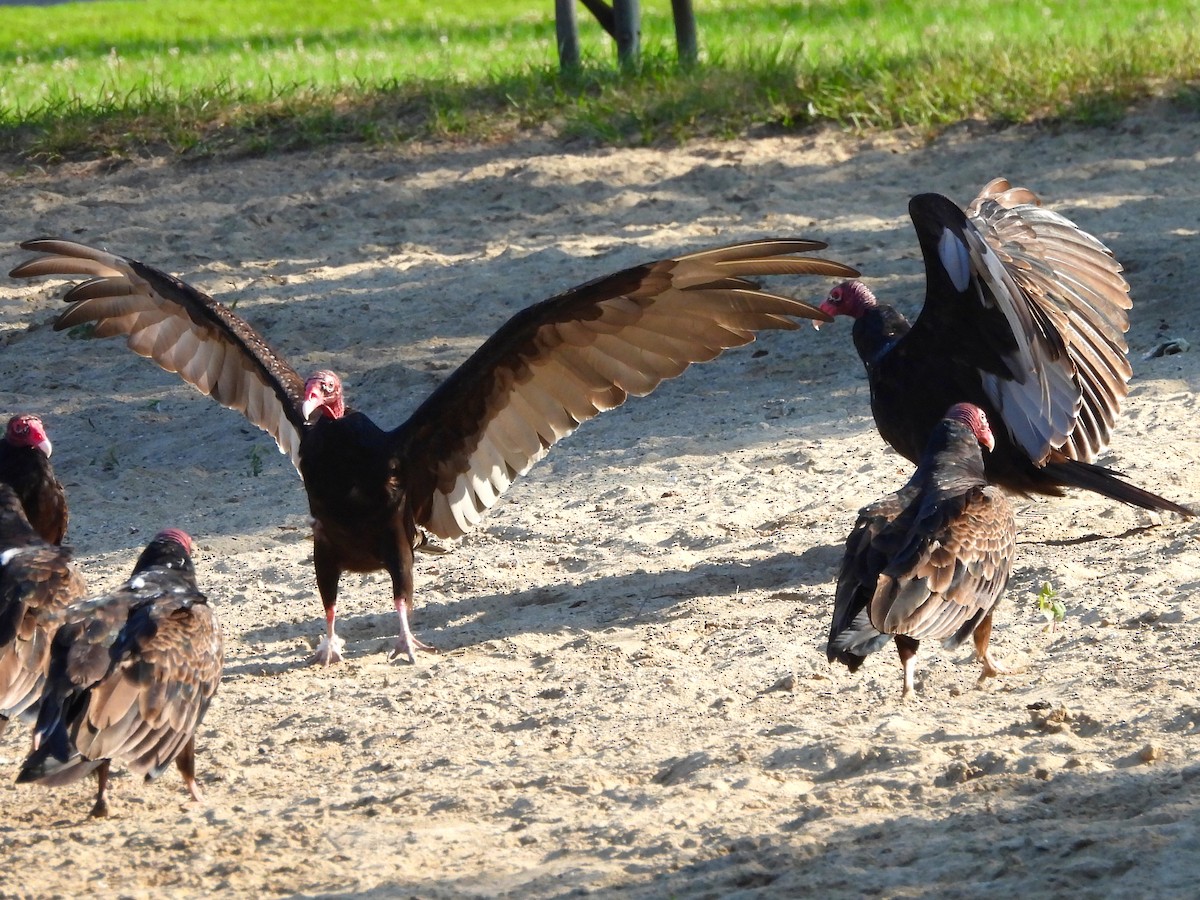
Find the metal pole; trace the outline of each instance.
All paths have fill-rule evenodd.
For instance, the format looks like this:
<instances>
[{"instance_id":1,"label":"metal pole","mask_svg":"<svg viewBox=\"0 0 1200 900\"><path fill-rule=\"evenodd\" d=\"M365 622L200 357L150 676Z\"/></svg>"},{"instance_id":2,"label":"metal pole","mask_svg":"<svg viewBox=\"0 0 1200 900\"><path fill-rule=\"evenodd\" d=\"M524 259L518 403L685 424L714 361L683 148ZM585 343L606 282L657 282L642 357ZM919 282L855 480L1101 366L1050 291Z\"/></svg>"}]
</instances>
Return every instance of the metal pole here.
<instances>
[{"instance_id":1,"label":"metal pole","mask_svg":"<svg viewBox=\"0 0 1200 900\"><path fill-rule=\"evenodd\" d=\"M640 7L639 0L614 0L613 5L616 27L616 38L618 50L618 59L622 68L634 68L638 65L640 57Z\"/></svg>"},{"instance_id":2,"label":"metal pole","mask_svg":"<svg viewBox=\"0 0 1200 900\"><path fill-rule=\"evenodd\" d=\"M575 6L574 0L555 0L556 34L560 64L560 71L573 71L578 70L580 63L580 53Z\"/></svg>"},{"instance_id":3,"label":"metal pole","mask_svg":"<svg viewBox=\"0 0 1200 900\"><path fill-rule=\"evenodd\" d=\"M672 0L672 7L679 60L685 65L694 64L698 58L698 48L696 22L692 5L692 0Z\"/></svg>"}]
</instances>

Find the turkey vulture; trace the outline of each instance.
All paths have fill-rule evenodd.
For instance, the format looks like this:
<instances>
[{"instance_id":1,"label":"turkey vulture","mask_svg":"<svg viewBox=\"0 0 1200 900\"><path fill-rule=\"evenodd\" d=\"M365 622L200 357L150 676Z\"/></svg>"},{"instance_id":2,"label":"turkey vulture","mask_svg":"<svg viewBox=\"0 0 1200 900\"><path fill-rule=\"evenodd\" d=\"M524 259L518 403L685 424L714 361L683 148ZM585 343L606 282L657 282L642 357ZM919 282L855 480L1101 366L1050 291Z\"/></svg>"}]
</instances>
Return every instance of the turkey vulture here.
<instances>
[{"instance_id":1,"label":"turkey vulture","mask_svg":"<svg viewBox=\"0 0 1200 900\"><path fill-rule=\"evenodd\" d=\"M938 639L951 649L973 635L976 654L983 666L982 678L1004 673L988 650L994 608L1006 588L1016 541L1013 508L1001 489L988 483L981 446L991 450L996 443L984 411L965 402L952 407L934 428L915 472L903 488L863 508L849 537L837 585L827 655L856 671L866 656L894 638L903 666L904 696L912 692L916 653L921 639Z\"/></svg>"},{"instance_id":2,"label":"turkey vulture","mask_svg":"<svg viewBox=\"0 0 1200 900\"><path fill-rule=\"evenodd\" d=\"M49 460L53 448L41 419L35 415L23 414L12 417L7 425L3 441L0 441L0 481L9 485L15 490L23 505L27 518L39 535L46 541L53 544L61 544L67 530L68 512L64 489L55 476Z\"/></svg>"},{"instance_id":3,"label":"turkey vulture","mask_svg":"<svg viewBox=\"0 0 1200 900\"><path fill-rule=\"evenodd\" d=\"M996 448L986 459L988 480L1017 493L1061 496L1065 487L1084 488L1128 504L1190 516L1192 510L1130 484L1117 472L1093 463L1107 444L1131 374L1125 339L1130 303L1121 267L1104 245L1061 215L1042 208L1034 193L997 178L988 184L965 212L946 197L930 193L914 196L908 205L923 254L927 282L924 307L913 324L856 280L836 285L820 307L826 313L853 317L853 342L867 369L874 419L884 440L909 461L918 462L932 428L953 403L969 402L983 409L995 428Z\"/></svg>"},{"instance_id":4,"label":"turkey vulture","mask_svg":"<svg viewBox=\"0 0 1200 900\"><path fill-rule=\"evenodd\" d=\"M33 747L16 780L53 786L70 783L97 769L99 787L91 816L102 817L108 814L106 790L111 760L123 760L131 771L154 779L174 760L194 801L202 800L195 778L195 733L217 688L223 667L223 643L220 627L197 586L191 556L192 538L178 529L161 531L141 553L130 578L112 594L85 600L71 607L53 641L49 674L34 732Z\"/></svg>"},{"instance_id":5,"label":"turkey vulture","mask_svg":"<svg viewBox=\"0 0 1200 900\"><path fill-rule=\"evenodd\" d=\"M0 482L0 734L10 719L22 714L32 717L43 688L50 655L51 642L67 606L85 596L84 582L72 561L71 550L44 541L30 524L18 496L8 484Z\"/></svg>"},{"instance_id":6,"label":"turkey vulture","mask_svg":"<svg viewBox=\"0 0 1200 900\"><path fill-rule=\"evenodd\" d=\"M636 266L589 282L517 313L440 385L402 424L388 432L345 404L339 376L322 370L304 379L247 324L226 307L178 279L138 262L65 240L40 239L21 246L42 254L13 269L13 276L91 275L65 295L71 306L56 320L56 330L94 321L96 336L126 335L128 345L268 432L291 458L303 479L313 519L315 575L326 616L326 631L311 661L326 664L341 659L342 640L335 634L337 588L342 571L388 571L401 632L393 652L415 662L415 650L432 650L413 636L408 620L413 598L413 553L430 535L454 540L472 529L510 484L581 423L682 373L690 363L714 359L724 349L753 342L756 330L797 328L791 317L828 319L812 306L760 290L751 276L813 274L852 277L858 273L840 263L799 255L826 245L806 240L763 239Z\"/></svg>"}]
</instances>

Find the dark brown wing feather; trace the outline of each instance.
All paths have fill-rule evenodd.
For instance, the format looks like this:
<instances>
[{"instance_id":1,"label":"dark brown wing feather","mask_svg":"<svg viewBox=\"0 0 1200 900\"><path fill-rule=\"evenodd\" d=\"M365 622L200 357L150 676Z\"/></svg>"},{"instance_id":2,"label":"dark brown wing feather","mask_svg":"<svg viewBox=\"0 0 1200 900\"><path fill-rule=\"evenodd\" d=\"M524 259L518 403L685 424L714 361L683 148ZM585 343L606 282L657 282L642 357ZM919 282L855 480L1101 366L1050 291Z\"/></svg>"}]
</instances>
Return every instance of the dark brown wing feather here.
<instances>
[{"instance_id":1,"label":"dark brown wing feather","mask_svg":"<svg viewBox=\"0 0 1200 900\"><path fill-rule=\"evenodd\" d=\"M964 494L940 504L936 521L923 523L909 532L909 541L882 572L869 606L869 621L883 634L905 634L915 639L936 639L955 644L966 638L974 624L993 608L1006 588L1015 546L1015 524L1011 505L1001 490L992 486L973 487Z\"/></svg>"},{"instance_id":2,"label":"dark brown wing feather","mask_svg":"<svg viewBox=\"0 0 1200 900\"><path fill-rule=\"evenodd\" d=\"M75 566L69 549L48 544L32 527L26 516L22 501L11 486L0 482L0 731L4 722L32 708L40 696L48 668L52 640L64 617L66 608L85 594L84 581Z\"/></svg>"},{"instance_id":3,"label":"dark brown wing feather","mask_svg":"<svg viewBox=\"0 0 1200 900\"><path fill-rule=\"evenodd\" d=\"M847 539L841 568L836 586L834 609L827 648L829 662L839 659L855 671L865 655L888 639L872 627L866 612L881 574L896 551L896 538L886 529L903 511L917 494L918 487L911 481L901 490L880 499L861 509L854 527ZM848 637L841 642L854 647L848 653L838 640L844 635ZM864 632L860 639L849 638L851 631ZM873 642L869 648L862 645Z\"/></svg>"},{"instance_id":4,"label":"dark brown wing feather","mask_svg":"<svg viewBox=\"0 0 1200 900\"><path fill-rule=\"evenodd\" d=\"M35 745L17 780L55 785L77 780L105 759L122 761L134 772L154 778L175 758L193 736L219 684L223 663L223 642L220 626L190 578L156 567L134 576L117 592L74 604L55 638L50 669L35 732Z\"/></svg>"},{"instance_id":5,"label":"dark brown wing feather","mask_svg":"<svg viewBox=\"0 0 1200 900\"><path fill-rule=\"evenodd\" d=\"M45 682L53 637L63 619L66 608L84 596L86 585L71 559L70 551L61 547L41 545L10 549L0 554L0 716L11 719L31 708L39 697Z\"/></svg>"},{"instance_id":6,"label":"dark brown wing feather","mask_svg":"<svg viewBox=\"0 0 1200 900\"><path fill-rule=\"evenodd\" d=\"M91 279L72 288L63 299L72 304L55 322L56 331L92 321L99 337L125 335L130 349L149 358L223 405L243 413L248 420L271 435L297 467L302 420L303 380L250 326L223 305L176 278L133 260L67 240L39 239L22 243L21 248L45 254L20 264L10 273L15 277L88 275Z\"/></svg>"},{"instance_id":7,"label":"dark brown wing feather","mask_svg":"<svg viewBox=\"0 0 1200 900\"><path fill-rule=\"evenodd\" d=\"M588 283L522 311L503 326L442 384L392 437L409 481L409 494L418 523L441 538L457 538L472 528L518 475L523 474L557 442L594 415L622 404L629 395L648 395L662 380L679 375L692 363L713 359L725 349L752 342L757 330L796 328L792 317L827 319L823 313L801 302L762 291L748 278L774 274L813 274L843 277L855 271L833 261L795 255L825 247L816 241L762 240L711 250L628 269Z\"/></svg>"},{"instance_id":8,"label":"dark brown wing feather","mask_svg":"<svg viewBox=\"0 0 1200 900\"><path fill-rule=\"evenodd\" d=\"M141 633L125 636L130 650L95 684L85 711L73 732L75 745L84 758L122 760L135 773L152 776L159 774L177 755L196 730L218 686L223 664L223 645L220 629L208 606L188 598L186 607L179 596L156 603ZM87 665L67 670L72 680L90 675Z\"/></svg>"}]
</instances>

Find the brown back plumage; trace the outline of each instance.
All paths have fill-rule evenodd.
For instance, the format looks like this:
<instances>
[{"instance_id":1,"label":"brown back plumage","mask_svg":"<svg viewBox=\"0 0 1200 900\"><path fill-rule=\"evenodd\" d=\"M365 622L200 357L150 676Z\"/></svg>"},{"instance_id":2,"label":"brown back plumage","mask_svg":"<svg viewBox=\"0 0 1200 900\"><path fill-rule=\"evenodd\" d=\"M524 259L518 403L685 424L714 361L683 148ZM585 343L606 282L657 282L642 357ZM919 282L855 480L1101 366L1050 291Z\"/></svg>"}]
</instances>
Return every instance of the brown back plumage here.
<instances>
[{"instance_id":1,"label":"brown back plumage","mask_svg":"<svg viewBox=\"0 0 1200 900\"><path fill-rule=\"evenodd\" d=\"M856 670L866 655L882 647L893 635L913 640L938 639L949 647L959 646L985 619L990 630L990 616L1006 587L1015 553L1015 515L1002 490L987 483L977 436L955 419L946 418L935 428L924 456L910 481L900 490L864 508L846 544L827 649L828 657Z\"/></svg>"},{"instance_id":2,"label":"brown back plumage","mask_svg":"<svg viewBox=\"0 0 1200 900\"><path fill-rule=\"evenodd\" d=\"M73 562L70 549L45 543L27 521L20 501L8 485L0 484L0 732L13 717L34 712L45 682L53 637L63 620L66 608L85 595L85 583Z\"/></svg>"},{"instance_id":3,"label":"brown back plumage","mask_svg":"<svg viewBox=\"0 0 1200 900\"><path fill-rule=\"evenodd\" d=\"M179 757L186 756L189 785L193 738L219 683L223 665L223 642L220 627L196 585L189 553L171 536L180 532L162 532L143 553L132 577L114 592L72 605L54 640L49 673L34 734L34 748L22 767L17 781L56 785L71 782L111 760L122 762L132 771L152 779ZM104 782L96 808L103 806Z\"/></svg>"}]
</instances>

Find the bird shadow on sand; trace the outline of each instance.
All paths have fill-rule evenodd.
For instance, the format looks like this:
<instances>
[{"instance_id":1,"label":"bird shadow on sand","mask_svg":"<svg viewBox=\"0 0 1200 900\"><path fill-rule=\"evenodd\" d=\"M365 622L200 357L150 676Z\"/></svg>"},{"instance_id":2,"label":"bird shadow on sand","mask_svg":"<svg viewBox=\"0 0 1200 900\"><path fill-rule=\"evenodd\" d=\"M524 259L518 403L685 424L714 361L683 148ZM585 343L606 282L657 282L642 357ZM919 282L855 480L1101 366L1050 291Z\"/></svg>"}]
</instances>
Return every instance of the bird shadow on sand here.
<instances>
[{"instance_id":1,"label":"bird shadow on sand","mask_svg":"<svg viewBox=\"0 0 1200 900\"><path fill-rule=\"evenodd\" d=\"M592 633L651 620L664 623L693 614L682 607L691 599L760 590L802 604L819 606L832 602L827 590L812 589L827 582L836 574L828 563L840 558L840 547L811 547L798 554L782 553L747 564L735 561L716 561L681 570L631 573L617 576L600 576L580 584L561 582L533 587L520 591L466 596L450 602L422 602L419 590L413 622L417 634L446 654L485 643L530 634ZM345 657L349 659L365 658L391 648L397 633L396 613L390 611L338 617L338 632L346 641ZM248 630L242 640L280 645L314 637L320 629L317 614L311 620L298 623L275 623ZM226 674L253 673L290 668L252 658L240 665L227 666ZM319 612L315 594L311 605L315 614Z\"/></svg>"}]
</instances>

